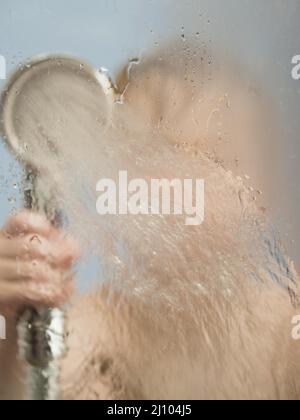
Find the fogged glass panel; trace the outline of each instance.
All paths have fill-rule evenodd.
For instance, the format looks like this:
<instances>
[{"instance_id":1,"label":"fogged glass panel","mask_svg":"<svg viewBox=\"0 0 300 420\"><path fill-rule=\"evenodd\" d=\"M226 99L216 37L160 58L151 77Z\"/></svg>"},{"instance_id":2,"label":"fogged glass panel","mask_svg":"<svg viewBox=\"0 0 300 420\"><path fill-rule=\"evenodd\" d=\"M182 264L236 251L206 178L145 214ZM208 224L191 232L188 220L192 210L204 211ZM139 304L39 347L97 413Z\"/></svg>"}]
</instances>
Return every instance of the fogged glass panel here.
<instances>
[{"instance_id":1,"label":"fogged glass panel","mask_svg":"<svg viewBox=\"0 0 300 420\"><path fill-rule=\"evenodd\" d=\"M14 1L0 3L0 67L1 107L0 180L1 205L0 260L0 399L77 400L299 399L300 395L300 303L298 270L300 243L299 135L300 88L299 1L213 0L159 0ZM180 405L178 414L189 414L190 406ZM121 414L122 408L116 406L107 408Z\"/></svg>"}]
</instances>

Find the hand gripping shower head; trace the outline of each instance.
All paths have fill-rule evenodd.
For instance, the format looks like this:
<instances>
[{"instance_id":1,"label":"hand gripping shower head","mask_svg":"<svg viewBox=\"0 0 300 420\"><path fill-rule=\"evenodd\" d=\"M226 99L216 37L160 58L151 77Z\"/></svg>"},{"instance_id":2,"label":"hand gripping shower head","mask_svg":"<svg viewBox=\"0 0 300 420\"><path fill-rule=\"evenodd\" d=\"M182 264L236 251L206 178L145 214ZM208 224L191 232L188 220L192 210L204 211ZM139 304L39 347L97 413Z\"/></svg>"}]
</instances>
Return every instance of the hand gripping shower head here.
<instances>
[{"instance_id":1,"label":"hand gripping shower head","mask_svg":"<svg viewBox=\"0 0 300 420\"><path fill-rule=\"evenodd\" d=\"M93 147L93 138L101 123L103 128L109 120L114 100L114 88L106 73L97 70L78 59L66 56L42 56L30 60L15 73L11 77L1 96L1 133L8 147L26 168L26 185L30 184L30 188L26 187L24 197L26 207L35 211L44 212L52 223L58 224L59 209L53 207L51 193L38 191L35 184L40 176L47 177L50 183L53 176L47 162L51 159L60 159L63 153L62 146L76 147L75 140L85 142L87 147ZM29 399L38 400L54 400L59 398L59 379L60 367L59 359L65 354L65 337L64 314L59 308L27 308L18 326L20 354L29 363ZM84 126L80 122L83 115L88 123Z\"/></svg>"}]
</instances>

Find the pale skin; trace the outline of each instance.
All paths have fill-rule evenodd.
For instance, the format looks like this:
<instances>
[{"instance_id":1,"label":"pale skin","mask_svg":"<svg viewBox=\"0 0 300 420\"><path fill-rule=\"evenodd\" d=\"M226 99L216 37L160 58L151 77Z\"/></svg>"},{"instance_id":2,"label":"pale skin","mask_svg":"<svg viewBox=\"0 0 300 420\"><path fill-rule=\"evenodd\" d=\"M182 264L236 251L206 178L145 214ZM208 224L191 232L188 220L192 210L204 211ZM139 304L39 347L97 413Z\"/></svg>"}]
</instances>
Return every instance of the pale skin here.
<instances>
[{"instance_id":1,"label":"pale skin","mask_svg":"<svg viewBox=\"0 0 300 420\"><path fill-rule=\"evenodd\" d=\"M7 307L18 309L25 305L45 304L49 305L65 303L68 299L72 290L72 278L69 272L73 263L79 255L79 248L73 239L55 229L43 216L23 211L16 216L11 217L6 224L0 234L0 256L1 260L0 267L1 289L0 304L3 310ZM42 292L37 286L41 284L45 287Z\"/></svg>"},{"instance_id":2,"label":"pale skin","mask_svg":"<svg viewBox=\"0 0 300 420\"><path fill-rule=\"evenodd\" d=\"M167 256L153 265L156 260L145 256L141 247L132 240L131 252L143 256L143 264L147 270L141 282L153 287L139 296L132 293L123 294L107 285L97 292L73 300L74 282L72 268L80 253L78 243L64 233L53 228L43 216L26 212L10 218L0 233L0 314L6 315L8 322L8 339L0 343L0 399L13 399L26 398L25 365L18 357L16 326L19 316L25 307L40 305L59 307L72 303L68 312L68 354L62 361L61 398L66 399L259 399L300 398L300 343L292 339L292 319L299 314L298 277L290 261L276 251L279 246L262 235L248 242L248 235L236 242L237 231L229 229L242 217L239 211L241 198L237 181L225 178L230 185L228 197L223 197L224 214L219 221L216 204L208 205L205 224L199 230L199 236L188 235L185 230L167 239L161 251ZM147 62L139 80L126 90L126 99L146 125L159 123L161 130L171 143L180 143L189 139L194 144L206 130L209 117L224 92L223 83L214 91L205 93L218 100L205 103L194 99L193 112L181 112L181 107L187 110L192 96L168 69L160 68L148 71ZM251 115L255 107L244 102L237 92L238 100L227 122L237 131L235 137L243 140L247 147L257 136L251 119L247 126L243 118ZM178 251L172 265L178 265L178 276L174 279L168 275L168 258L173 259L169 248ZM262 244L266 249L266 258L257 260L255 250ZM220 182L227 174L222 172L221 178L213 178L207 188L214 191L214 182ZM220 170L217 165L204 173L206 178ZM231 257L225 267L218 255ZM200 262L195 279L193 273L194 261ZM197 124L191 124L191 116L198 116ZM162 119L161 102L167 105ZM260 219L262 211L258 208L253 210ZM164 235L161 228L156 235L162 240ZM229 283L229 292L219 285ZM247 274L243 268L250 264L251 268ZM168 100L163 101L162 86ZM280 287L280 282L293 287ZM242 262L235 269L235 260Z\"/></svg>"},{"instance_id":3,"label":"pale skin","mask_svg":"<svg viewBox=\"0 0 300 420\"><path fill-rule=\"evenodd\" d=\"M297 342L290 340L289 328L291 317L295 314L280 291L276 289L264 296L254 295L255 308L251 318L256 326L248 340L247 331L242 339L247 349L242 348L248 363L258 367L247 374L245 383L235 383L235 375L239 376L239 367L235 360L236 356L224 353L219 357L229 366L230 374L218 369L218 360L211 360L212 366L207 366L207 354L200 351L200 360L197 347L191 350L190 356L173 349L172 342L176 335L174 331L165 330L163 324L158 327L148 318L147 307L137 300L133 302L122 302L117 292L107 299L108 291L104 289L97 294L83 298L69 311L69 353L62 363L61 397L68 399L108 399L181 398L298 398L297 378L299 374L299 358ZM65 234L53 228L43 216L22 211L19 215L10 218L0 234L0 312L6 316L8 321L8 339L0 343L0 399L26 399L25 364L17 358L16 324L19 315L26 306L44 305L49 306L62 306L70 300L73 292L72 266L79 256L79 248L77 242ZM238 323L231 327L233 351L238 350L241 327ZM269 313L264 313L266 298L276 311L276 316L269 318ZM208 370L211 383L202 383L200 373ZM183 313L179 316L188 329L190 320ZM162 346L165 350L152 360L151 354ZM215 330L214 321L207 320L206 329ZM169 316L162 308L161 318ZM258 337L260 344L257 350L255 343ZM275 359L269 360L270 350ZM194 360L191 365L188 361L189 357ZM270 324L270 331L264 328ZM225 382L225 391L221 389ZM191 347L198 345L191 342ZM251 387L252 380L256 386ZM220 383L220 389L215 385Z\"/></svg>"},{"instance_id":4,"label":"pale skin","mask_svg":"<svg viewBox=\"0 0 300 420\"><path fill-rule=\"evenodd\" d=\"M26 399L26 365L18 356L17 333L17 324L20 316L26 307L44 306L51 307L62 307L70 301L74 291L74 280L72 272L73 265L79 257L80 251L77 241L65 233L54 228L45 217L37 214L24 211L15 216L10 217L0 234L0 313L5 316L7 323L7 340L0 342L0 399ZM111 367L110 353L115 353L118 360L115 346L111 339L112 331L108 331L107 324L108 319L115 319L114 310L108 307L106 300L107 292L104 288L100 293L80 299L79 304L75 304L69 315L69 352L66 358L62 362L62 397L89 399L95 397L95 393L100 392L101 398L135 398L134 392L124 389L120 380L120 385L116 385L119 381L116 377L112 378L112 385L107 379L98 383L94 379L94 375L90 375L89 390L73 390L75 377L80 373L81 364L85 364L85 354L82 350L81 340L84 334L87 351L100 344L100 350L107 351L108 357L99 358L101 372L105 375ZM97 328L102 321L101 337L97 335ZM112 296L112 303L118 301L118 296ZM90 334L92 340L87 340Z\"/></svg>"}]
</instances>

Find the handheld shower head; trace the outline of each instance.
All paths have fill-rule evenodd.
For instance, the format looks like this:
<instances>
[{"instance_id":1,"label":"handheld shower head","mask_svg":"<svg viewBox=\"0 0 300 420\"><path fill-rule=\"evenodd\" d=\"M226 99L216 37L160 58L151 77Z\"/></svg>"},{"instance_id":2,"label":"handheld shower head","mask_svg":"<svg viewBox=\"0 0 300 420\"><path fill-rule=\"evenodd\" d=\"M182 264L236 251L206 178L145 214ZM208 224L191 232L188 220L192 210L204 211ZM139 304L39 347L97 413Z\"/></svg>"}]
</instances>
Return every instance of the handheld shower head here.
<instances>
[{"instance_id":1,"label":"handheld shower head","mask_svg":"<svg viewBox=\"0 0 300 420\"><path fill-rule=\"evenodd\" d=\"M109 121L115 94L113 86L106 73L96 70L90 65L72 57L56 55L54 56L40 56L29 61L12 75L1 96L1 133L10 150L25 167L32 186L30 191L25 193L25 206L36 211L44 211L52 222L57 222L53 216L60 210L51 208L49 191L42 200L35 188L35 182L40 175L48 177L50 182L54 176L48 163L52 159L69 158L64 153L72 147L76 148L75 139L79 139L78 130L81 130L81 140L92 150L95 131L100 125L103 129ZM60 310L49 308L30 308L25 312L19 325L19 339L20 353L27 361L31 367L29 375L30 398L37 400L50 400L57 399L59 395L59 359L64 353L64 315ZM84 114L89 122L83 129L79 119Z\"/></svg>"}]
</instances>

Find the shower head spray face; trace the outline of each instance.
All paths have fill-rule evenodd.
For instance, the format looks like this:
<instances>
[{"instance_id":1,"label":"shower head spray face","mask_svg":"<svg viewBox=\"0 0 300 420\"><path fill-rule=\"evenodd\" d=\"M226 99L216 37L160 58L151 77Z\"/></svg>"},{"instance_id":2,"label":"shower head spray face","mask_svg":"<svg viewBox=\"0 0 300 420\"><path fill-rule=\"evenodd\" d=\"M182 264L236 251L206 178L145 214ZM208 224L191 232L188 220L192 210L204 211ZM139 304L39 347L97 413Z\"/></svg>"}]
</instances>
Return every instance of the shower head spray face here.
<instances>
[{"instance_id":1,"label":"shower head spray face","mask_svg":"<svg viewBox=\"0 0 300 420\"><path fill-rule=\"evenodd\" d=\"M1 116L3 137L10 148L22 162L38 172L47 171L47 161L51 156L55 158L67 158L64 154L64 150L69 150L76 147L76 141L84 142L85 147L92 147L96 131L104 128L109 120L115 94L113 86L107 74L94 68L81 60L65 56L42 56L29 61L16 72L10 79L8 84L1 97ZM83 118L87 121L83 130L81 122ZM40 158L43 151L45 159Z\"/></svg>"}]
</instances>

